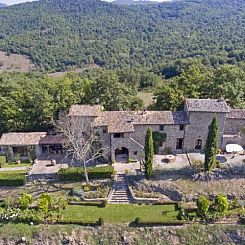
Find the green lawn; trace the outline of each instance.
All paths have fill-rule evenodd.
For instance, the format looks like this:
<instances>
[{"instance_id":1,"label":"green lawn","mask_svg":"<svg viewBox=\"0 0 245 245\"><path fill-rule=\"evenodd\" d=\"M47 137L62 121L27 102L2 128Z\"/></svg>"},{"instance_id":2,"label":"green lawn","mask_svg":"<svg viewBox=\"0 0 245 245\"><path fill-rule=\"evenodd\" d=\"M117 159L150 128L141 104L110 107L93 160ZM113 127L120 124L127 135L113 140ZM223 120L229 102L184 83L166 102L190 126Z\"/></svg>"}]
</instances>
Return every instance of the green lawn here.
<instances>
[{"instance_id":1,"label":"green lawn","mask_svg":"<svg viewBox=\"0 0 245 245\"><path fill-rule=\"evenodd\" d=\"M20 171L8 171L0 172L0 186L17 186L24 185L26 181L26 171L18 170Z\"/></svg>"},{"instance_id":2,"label":"green lawn","mask_svg":"<svg viewBox=\"0 0 245 245\"><path fill-rule=\"evenodd\" d=\"M126 223L134 221L138 217L143 221L147 221L151 222L158 221L166 221L177 220L177 216L178 212L174 210L176 209L174 205L116 205L109 205L104 208L93 206L89 206L69 205L63 212L63 220L70 221L95 222L101 217L107 223ZM163 216L163 211L167 212Z\"/></svg>"},{"instance_id":3,"label":"green lawn","mask_svg":"<svg viewBox=\"0 0 245 245\"><path fill-rule=\"evenodd\" d=\"M31 166L31 163L23 163L17 164L14 162L10 162L12 163L7 163L1 168L7 168L22 167L27 167Z\"/></svg>"}]
</instances>

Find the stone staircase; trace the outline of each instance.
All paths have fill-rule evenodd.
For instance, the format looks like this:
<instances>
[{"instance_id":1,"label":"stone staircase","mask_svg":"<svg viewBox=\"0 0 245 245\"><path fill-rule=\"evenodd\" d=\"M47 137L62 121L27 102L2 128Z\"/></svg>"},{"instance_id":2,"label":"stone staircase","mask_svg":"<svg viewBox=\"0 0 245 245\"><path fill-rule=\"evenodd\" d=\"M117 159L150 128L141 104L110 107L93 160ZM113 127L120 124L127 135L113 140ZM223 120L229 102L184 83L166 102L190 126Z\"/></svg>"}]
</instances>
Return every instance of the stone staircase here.
<instances>
[{"instance_id":1,"label":"stone staircase","mask_svg":"<svg viewBox=\"0 0 245 245\"><path fill-rule=\"evenodd\" d=\"M112 194L110 198L109 199L109 203L112 204L127 204L132 203L133 200L128 188L128 185L126 181L126 175L124 174L117 174L113 186Z\"/></svg>"}]
</instances>

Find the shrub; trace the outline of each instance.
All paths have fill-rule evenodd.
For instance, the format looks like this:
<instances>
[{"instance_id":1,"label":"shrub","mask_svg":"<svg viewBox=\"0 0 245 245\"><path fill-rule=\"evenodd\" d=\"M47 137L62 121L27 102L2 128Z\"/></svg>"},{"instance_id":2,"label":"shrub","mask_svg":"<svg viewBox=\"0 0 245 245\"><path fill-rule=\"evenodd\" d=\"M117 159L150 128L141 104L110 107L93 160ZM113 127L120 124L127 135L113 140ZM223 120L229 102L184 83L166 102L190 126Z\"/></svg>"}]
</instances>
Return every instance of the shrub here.
<instances>
[{"instance_id":1,"label":"shrub","mask_svg":"<svg viewBox=\"0 0 245 245\"><path fill-rule=\"evenodd\" d=\"M80 187L81 188L77 187L74 187L71 192L70 194L77 197L82 197L84 194L84 190Z\"/></svg>"},{"instance_id":2,"label":"shrub","mask_svg":"<svg viewBox=\"0 0 245 245\"><path fill-rule=\"evenodd\" d=\"M103 200L101 204L102 207L107 207L108 205L108 200Z\"/></svg>"},{"instance_id":3,"label":"shrub","mask_svg":"<svg viewBox=\"0 0 245 245\"><path fill-rule=\"evenodd\" d=\"M216 168L221 168L221 164L219 160L216 160L215 164L216 162Z\"/></svg>"},{"instance_id":4,"label":"shrub","mask_svg":"<svg viewBox=\"0 0 245 245\"><path fill-rule=\"evenodd\" d=\"M104 225L104 221L103 218L99 218L98 223L101 227L102 226Z\"/></svg>"},{"instance_id":5,"label":"shrub","mask_svg":"<svg viewBox=\"0 0 245 245\"><path fill-rule=\"evenodd\" d=\"M25 193L24 193L18 198L17 203L17 205L22 209L27 209L31 203L32 201L32 195Z\"/></svg>"},{"instance_id":6,"label":"shrub","mask_svg":"<svg viewBox=\"0 0 245 245\"><path fill-rule=\"evenodd\" d=\"M138 216L135 220L135 224L138 225L140 224L140 218Z\"/></svg>"},{"instance_id":7,"label":"shrub","mask_svg":"<svg viewBox=\"0 0 245 245\"><path fill-rule=\"evenodd\" d=\"M229 204L229 209L232 209L230 210L235 209L240 207L239 203L239 199L237 197L233 199Z\"/></svg>"},{"instance_id":8,"label":"shrub","mask_svg":"<svg viewBox=\"0 0 245 245\"><path fill-rule=\"evenodd\" d=\"M38 208L43 211L47 213L49 209L51 206L51 196L47 193L43 193L40 197L38 201Z\"/></svg>"},{"instance_id":9,"label":"shrub","mask_svg":"<svg viewBox=\"0 0 245 245\"><path fill-rule=\"evenodd\" d=\"M0 168L4 166L5 165L7 161L6 156L0 156Z\"/></svg>"},{"instance_id":10,"label":"shrub","mask_svg":"<svg viewBox=\"0 0 245 245\"><path fill-rule=\"evenodd\" d=\"M205 196L201 195L200 195L197 200L197 209L198 207L197 213L200 218L205 219L207 218L208 210L209 212L210 202Z\"/></svg>"},{"instance_id":11,"label":"shrub","mask_svg":"<svg viewBox=\"0 0 245 245\"><path fill-rule=\"evenodd\" d=\"M227 196L226 196L222 194L218 194L215 198L215 204L218 211L222 214L225 214L223 213L227 212L229 206L229 202L228 201Z\"/></svg>"},{"instance_id":12,"label":"shrub","mask_svg":"<svg viewBox=\"0 0 245 245\"><path fill-rule=\"evenodd\" d=\"M60 180L67 181L81 181L83 180L84 170L81 168L68 168L66 169L61 169L58 171L58 175L60 179ZM111 166L108 166L104 167L92 167L87 169L88 171L88 175L89 179L96 179L111 178L111 176L113 173L113 167Z\"/></svg>"},{"instance_id":13,"label":"shrub","mask_svg":"<svg viewBox=\"0 0 245 245\"><path fill-rule=\"evenodd\" d=\"M87 192L91 191L91 187L89 185L85 185L83 188L84 192Z\"/></svg>"}]
</instances>

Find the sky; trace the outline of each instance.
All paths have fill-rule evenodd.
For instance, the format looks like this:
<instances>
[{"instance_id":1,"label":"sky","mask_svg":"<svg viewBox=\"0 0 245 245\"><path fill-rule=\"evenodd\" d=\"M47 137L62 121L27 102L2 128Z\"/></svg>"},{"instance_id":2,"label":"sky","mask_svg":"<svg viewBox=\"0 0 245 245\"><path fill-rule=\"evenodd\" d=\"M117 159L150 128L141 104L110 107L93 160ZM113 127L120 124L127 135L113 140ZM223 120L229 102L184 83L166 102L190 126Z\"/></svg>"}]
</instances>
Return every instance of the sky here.
<instances>
[{"instance_id":1,"label":"sky","mask_svg":"<svg viewBox=\"0 0 245 245\"><path fill-rule=\"evenodd\" d=\"M5 3L3 4L11 5L24 2L27 2L28 0L0 0L0 3ZM162 2L167 0L148 0L151 1L153 1ZM104 0L110 2L114 0ZM32 0L29 0L30 1Z\"/></svg>"}]
</instances>

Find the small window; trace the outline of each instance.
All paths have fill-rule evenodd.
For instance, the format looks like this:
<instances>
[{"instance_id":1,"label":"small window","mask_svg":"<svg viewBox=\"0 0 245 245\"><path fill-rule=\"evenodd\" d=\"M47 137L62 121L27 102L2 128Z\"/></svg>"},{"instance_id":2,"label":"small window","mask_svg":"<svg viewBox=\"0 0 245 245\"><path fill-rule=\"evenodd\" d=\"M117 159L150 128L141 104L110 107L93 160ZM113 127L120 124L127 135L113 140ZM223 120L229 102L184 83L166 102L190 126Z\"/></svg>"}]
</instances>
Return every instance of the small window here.
<instances>
[{"instance_id":1,"label":"small window","mask_svg":"<svg viewBox=\"0 0 245 245\"><path fill-rule=\"evenodd\" d=\"M159 129L160 131L164 131L164 125L159 125Z\"/></svg>"},{"instance_id":2,"label":"small window","mask_svg":"<svg viewBox=\"0 0 245 245\"><path fill-rule=\"evenodd\" d=\"M203 140L199 139L196 141L195 148L196 149L201 150L202 148L202 141Z\"/></svg>"},{"instance_id":3,"label":"small window","mask_svg":"<svg viewBox=\"0 0 245 245\"><path fill-rule=\"evenodd\" d=\"M124 134L122 133L115 133L114 136L114 138L124 138Z\"/></svg>"},{"instance_id":4,"label":"small window","mask_svg":"<svg viewBox=\"0 0 245 245\"><path fill-rule=\"evenodd\" d=\"M137 155L139 153L136 151L134 151L134 155Z\"/></svg>"},{"instance_id":5,"label":"small window","mask_svg":"<svg viewBox=\"0 0 245 245\"><path fill-rule=\"evenodd\" d=\"M179 127L180 131L182 131L184 130L184 125L180 125L180 129Z\"/></svg>"},{"instance_id":6,"label":"small window","mask_svg":"<svg viewBox=\"0 0 245 245\"><path fill-rule=\"evenodd\" d=\"M107 132L107 130L105 129L103 129L103 134L106 134Z\"/></svg>"}]
</instances>

